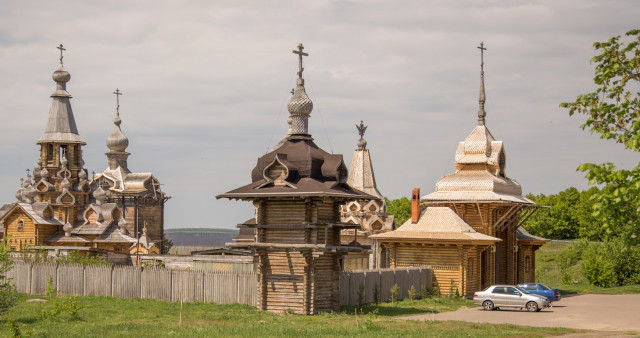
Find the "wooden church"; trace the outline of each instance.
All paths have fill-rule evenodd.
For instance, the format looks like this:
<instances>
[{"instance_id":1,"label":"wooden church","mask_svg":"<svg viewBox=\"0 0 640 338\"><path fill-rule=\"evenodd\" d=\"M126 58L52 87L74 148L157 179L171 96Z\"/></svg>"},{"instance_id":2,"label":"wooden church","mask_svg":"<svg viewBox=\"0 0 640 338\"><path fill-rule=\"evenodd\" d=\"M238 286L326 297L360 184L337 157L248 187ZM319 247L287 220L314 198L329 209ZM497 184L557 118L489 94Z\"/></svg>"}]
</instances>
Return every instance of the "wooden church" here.
<instances>
[{"instance_id":1,"label":"wooden church","mask_svg":"<svg viewBox=\"0 0 640 338\"><path fill-rule=\"evenodd\" d=\"M228 247L253 249L258 261L258 309L280 313L288 308L299 314L313 314L326 311L340 311L339 282L341 268L341 258L349 251L361 251L360 247L341 244L341 230L359 227L359 225L340 223L340 206L351 200L366 200L374 198L347 185L348 171L341 155L327 153L314 143L308 129L308 120L314 104L306 94L303 76L302 57L307 56L301 43L293 53L298 54L299 62L298 78L293 94L288 103L290 129L285 139L260 158L251 173L251 183L217 196L217 198L239 199L252 202L255 207L255 222L245 222L244 226L255 229L255 241L227 243Z\"/></svg>"},{"instance_id":2,"label":"wooden church","mask_svg":"<svg viewBox=\"0 0 640 338\"><path fill-rule=\"evenodd\" d=\"M83 247L98 251L128 254L140 240L129 230L130 226L125 219L123 204L119 198L109 198L109 193L89 179L84 164L82 147L87 144L79 134L70 102L71 96L67 90L67 84L72 77L63 66L63 57L62 53L65 49L60 44L60 67L51 75L57 87L51 96L52 102L44 133L37 142L40 148L37 164L33 169L33 176L28 169L27 174L15 196L18 202L6 204L0 208L0 221L3 226L3 236L11 235L9 242L13 250L54 247L69 249ZM111 143L113 134L106 142L113 152L112 143L119 150L123 144L122 138ZM147 180L141 179L137 193L144 189ZM153 251L153 241L144 239L148 249ZM116 128L119 132L119 117L116 116ZM125 136L124 143L128 143Z\"/></svg>"},{"instance_id":3,"label":"wooden church","mask_svg":"<svg viewBox=\"0 0 640 338\"><path fill-rule=\"evenodd\" d=\"M485 100L483 58L484 47L481 43L481 78L479 96L478 124L464 141L459 143L455 156L455 172L439 179L436 184L436 191L420 198L419 191L414 190L412 197L414 217L395 231L387 234L373 236L383 243L390 256L392 266L408 266L431 265L444 293L449 285L454 284L453 290L457 289L465 295L494 284L516 284L520 282L533 282L535 278L535 251L548 240L528 234L521 226L539 207L522 195L521 185L506 175L506 152L503 142L495 139L485 124ZM457 236L455 232L486 238L476 244L468 240L448 241L451 260L439 253L444 249L433 250L434 236L447 237L447 241ZM443 214L442 206L448 209L448 225L432 220L436 213ZM395 248L402 243L414 245L410 254L404 254ZM420 260L418 252L422 250L433 253L427 261ZM407 231L421 231L420 236L406 237ZM426 209L419 213L418 202ZM447 236L443 235L442 229L447 229Z\"/></svg>"}]
</instances>

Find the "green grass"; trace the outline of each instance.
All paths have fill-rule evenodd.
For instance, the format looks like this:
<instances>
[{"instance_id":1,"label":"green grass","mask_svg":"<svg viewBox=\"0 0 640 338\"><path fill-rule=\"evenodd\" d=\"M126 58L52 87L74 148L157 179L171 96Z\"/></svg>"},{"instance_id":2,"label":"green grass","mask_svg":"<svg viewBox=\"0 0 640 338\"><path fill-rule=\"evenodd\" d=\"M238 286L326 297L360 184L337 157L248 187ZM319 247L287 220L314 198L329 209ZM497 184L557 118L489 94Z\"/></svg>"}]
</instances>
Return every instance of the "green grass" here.
<instances>
[{"instance_id":1,"label":"green grass","mask_svg":"<svg viewBox=\"0 0 640 338\"><path fill-rule=\"evenodd\" d=\"M41 318L42 311L52 307L52 303L26 303L26 299L34 297L20 294L20 303L0 319L0 336L11 336L12 332L7 324L10 320L15 323L23 335L29 334L33 337L65 337L162 336L188 337L217 336L241 336L245 337L282 336L319 336L323 337L344 336L404 336L409 335L451 337L484 336L488 337L503 336L540 336L559 335L583 331L559 328L541 328L510 325L500 325L447 321L412 321L398 320L396 316L421 313L435 313L470 306L469 300L438 298L400 302L395 305L383 304L379 306L349 307L342 313L333 313L310 316L275 314L258 311L253 307L242 305L221 305L210 303L184 303L182 310L182 324L179 323L180 303L140 299L124 299L88 296L75 299L81 307L79 319L73 319L66 311L54 317Z\"/></svg>"},{"instance_id":2,"label":"green grass","mask_svg":"<svg viewBox=\"0 0 640 338\"><path fill-rule=\"evenodd\" d=\"M640 285L630 285L618 287L605 288L591 285L581 272L579 263L569 269L571 275L576 283L569 285L565 285L561 284L561 275L556 262L556 256L572 243L565 242L550 242L540 248L536 253L536 281L544 284L552 288L558 288L561 294L591 293L606 294L619 294L640 293Z\"/></svg>"}]
</instances>

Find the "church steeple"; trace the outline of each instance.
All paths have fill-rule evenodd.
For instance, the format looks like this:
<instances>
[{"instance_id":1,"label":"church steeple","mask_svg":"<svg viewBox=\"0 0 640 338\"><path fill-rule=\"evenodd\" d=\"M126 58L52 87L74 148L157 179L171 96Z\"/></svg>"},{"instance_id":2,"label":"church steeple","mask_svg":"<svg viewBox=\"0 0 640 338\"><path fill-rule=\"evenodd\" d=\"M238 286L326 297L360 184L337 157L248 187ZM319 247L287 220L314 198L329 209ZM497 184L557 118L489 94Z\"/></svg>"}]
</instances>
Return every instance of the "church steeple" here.
<instances>
[{"instance_id":1,"label":"church steeple","mask_svg":"<svg viewBox=\"0 0 640 338\"><path fill-rule=\"evenodd\" d=\"M73 113L70 102L71 95L66 91L66 84L70 81L71 75L63 68L63 51L66 50L61 43L57 48L60 50L60 66L53 73L52 78L56 83L56 90L51 94L52 102L47 123L43 134L36 144L41 144L41 159L43 167L59 167L61 159L66 156L69 161L69 167L80 168L83 166L81 147L87 143L84 140L78 133Z\"/></svg>"},{"instance_id":2,"label":"church steeple","mask_svg":"<svg viewBox=\"0 0 640 338\"><path fill-rule=\"evenodd\" d=\"M299 66L298 77L293 94L288 103L287 108L291 115L291 127L292 135L300 134L304 135L308 135L308 119L313 107L313 103L307 95L304 86L304 80L302 74L304 70L302 60L302 56L307 56L310 54L302 52L304 48L301 42L298 46L298 50L293 50L293 53L298 55L299 59Z\"/></svg>"},{"instance_id":3,"label":"church steeple","mask_svg":"<svg viewBox=\"0 0 640 338\"><path fill-rule=\"evenodd\" d=\"M485 119L486 113L484 109L485 102L486 98L485 96L484 81L484 74L483 65L484 67L483 56L484 50L487 50L484 46L482 41L478 48L481 52L481 68L480 79L479 100L478 123L479 126L485 126Z\"/></svg>"},{"instance_id":4,"label":"church steeple","mask_svg":"<svg viewBox=\"0 0 640 338\"><path fill-rule=\"evenodd\" d=\"M109 169L113 170L121 167L125 172L129 172L127 165L127 159L130 153L126 152L129 142L127 137L125 136L120 127L121 121L119 114L119 96L123 94L117 89L112 93L116 95L117 102L116 111L116 116L114 120L114 124L115 126L112 133L107 137L106 144L110 151L106 153L108 160Z\"/></svg>"}]
</instances>

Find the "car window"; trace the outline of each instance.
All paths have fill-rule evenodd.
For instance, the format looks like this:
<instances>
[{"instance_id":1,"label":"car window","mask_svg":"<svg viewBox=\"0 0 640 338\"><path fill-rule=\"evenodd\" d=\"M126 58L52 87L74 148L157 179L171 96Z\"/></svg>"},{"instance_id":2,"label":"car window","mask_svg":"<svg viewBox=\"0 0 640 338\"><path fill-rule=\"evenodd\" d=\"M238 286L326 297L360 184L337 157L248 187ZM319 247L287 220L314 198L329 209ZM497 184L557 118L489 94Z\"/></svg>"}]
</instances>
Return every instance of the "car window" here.
<instances>
[{"instance_id":1,"label":"car window","mask_svg":"<svg viewBox=\"0 0 640 338\"><path fill-rule=\"evenodd\" d=\"M540 291L541 290L550 290L548 287L542 284L539 284Z\"/></svg>"},{"instance_id":2,"label":"car window","mask_svg":"<svg viewBox=\"0 0 640 338\"><path fill-rule=\"evenodd\" d=\"M529 294L531 293L525 290L525 289L520 287L516 287L517 290L525 294Z\"/></svg>"},{"instance_id":3,"label":"car window","mask_svg":"<svg viewBox=\"0 0 640 338\"><path fill-rule=\"evenodd\" d=\"M528 284L525 286L525 290L530 291L535 291L537 290L537 286L534 284Z\"/></svg>"},{"instance_id":4,"label":"car window","mask_svg":"<svg viewBox=\"0 0 640 338\"><path fill-rule=\"evenodd\" d=\"M505 288L503 287L495 287L492 292L492 293L503 294L505 293Z\"/></svg>"},{"instance_id":5,"label":"car window","mask_svg":"<svg viewBox=\"0 0 640 338\"><path fill-rule=\"evenodd\" d=\"M513 287L507 287L506 290L506 294L516 295L520 295L520 292L516 289Z\"/></svg>"}]
</instances>

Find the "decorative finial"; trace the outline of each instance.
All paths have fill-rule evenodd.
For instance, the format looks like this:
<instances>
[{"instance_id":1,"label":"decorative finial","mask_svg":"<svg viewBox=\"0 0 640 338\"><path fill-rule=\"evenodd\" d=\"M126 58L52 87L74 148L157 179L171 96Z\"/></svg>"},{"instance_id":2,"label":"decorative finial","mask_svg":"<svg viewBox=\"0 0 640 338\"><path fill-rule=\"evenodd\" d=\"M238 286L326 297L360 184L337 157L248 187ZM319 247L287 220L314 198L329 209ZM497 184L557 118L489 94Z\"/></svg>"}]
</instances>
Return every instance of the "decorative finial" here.
<instances>
[{"instance_id":1,"label":"decorative finial","mask_svg":"<svg viewBox=\"0 0 640 338\"><path fill-rule=\"evenodd\" d=\"M63 44L61 44L56 48L60 50L60 65L63 66L63 51L67 50L63 47Z\"/></svg>"},{"instance_id":2,"label":"decorative finial","mask_svg":"<svg viewBox=\"0 0 640 338\"><path fill-rule=\"evenodd\" d=\"M116 113L117 117L119 117L119 96L123 95L122 94L122 92L120 92L118 88L112 93L116 95L117 100Z\"/></svg>"},{"instance_id":3,"label":"decorative finial","mask_svg":"<svg viewBox=\"0 0 640 338\"><path fill-rule=\"evenodd\" d=\"M361 150L364 150L366 147L367 143L364 137L365 132L368 126L366 126L364 125L362 120L361 120L359 125L356 125L356 127L359 133L360 137L357 144L359 148L357 149Z\"/></svg>"},{"instance_id":4,"label":"decorative finial","mask_svg":"<svg viewBox=\"0 0 640 338\"><path fill-rule=\"evenodd\" d=\"M304 70L303 65L303 56L307 56L310 54L302 52L304 48L302 44L303 43L299 43L298 48L298 50L294 50L292 51L293 53L298 55L299 57L299 66L298 77L301 81L303 79L302 74Z\"/></svg>"},{"instance_id":5,"label":"decorative finial","mask_svg":"<svg viewBox=\"0 0 640 338\"><path fill-rule=\"evenodd\" d=\"M299 66L298 77L296 81L296 86L289 101L287 106L292 118L292 135L300 134L301 135L308 135L308 119L314 105L306 93L304 86L304 81L302 74L304 70L302 62L303 56L308 56L308 53L303 52L304 46L300 43L297 50L293 50L293 53L298 55Z\"/></svg>"},{"instance_id":6,"label":"decorative finial","mask_svg":"<svg viewBox=\"0 0 640 338\"><path fill-rule=\"evenodd\" d=\"M27 181L29 181L30 183L31 179L30 169L27 168L26 170L27 174Z\"/></svg>"},{"instance_id":7,"label":"decorative finial","mask_svg":"<svg viewBox=\"0 0 640 338\"><path fill-rule=\"evenodd\" d=\"M485 101L486 100L484 86L484 72L483 68L484 64L483 57L484 50L486 50L482 41L478 48L481 52L481 81L479 93L479 100L478 123L479 126L485 126L485 119L486 113L484 109Z\"/></svg>"}]
</instances>

